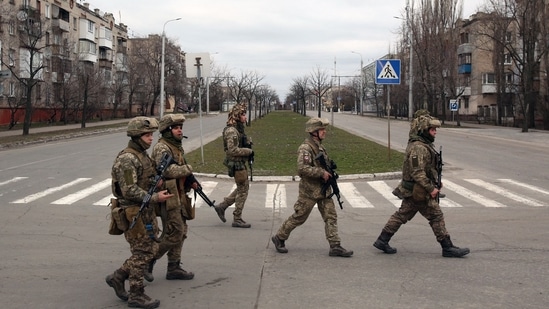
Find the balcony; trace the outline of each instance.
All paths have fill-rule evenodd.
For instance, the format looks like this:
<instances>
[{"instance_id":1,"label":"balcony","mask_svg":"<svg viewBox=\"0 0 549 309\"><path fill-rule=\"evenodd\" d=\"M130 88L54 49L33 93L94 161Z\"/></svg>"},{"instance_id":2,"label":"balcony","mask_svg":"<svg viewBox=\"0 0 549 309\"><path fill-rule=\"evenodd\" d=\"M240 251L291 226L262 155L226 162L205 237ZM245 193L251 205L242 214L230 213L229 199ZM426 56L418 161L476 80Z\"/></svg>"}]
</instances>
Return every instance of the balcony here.
<instances>
[{"instance_id":1,"label":"balcony","mask_svg":"<svg viewBox=\"0 0 549 309\"><path fill-rule=\"evenodd\" d=\"M470 54L474 52L475 47L473 44L469 43L465 43L458 46L457 53L458 55L463 54Z\"/></svg>"},{"instance_id":2,"label":"balcony","mask_svg":"<svg viewBox=\"0 0 549 309\"><path fill-rule=\"evenodd\" d=\"M471 87L456 87L456 94L460 96L471 96Z\"/></svg>"},{"instance_id":3,"label":"balcony","mask_svg":"<svg viewBox=\"0 0 549 309\"><path fill-rule=\"evenodd\" d=\"M482 87L482 94L493 94L497 92L497 85L495 84L483 84Z\"/></svg>"},{"instance_id":4,"label":"balcony","mask_svg":"<svg viewBox=\"0 0 549 309\"><path fill-rule=\"evenodd\" d=\"M69 32L70 30L70 26L69 22L65 21L61 19L52 19L51 22L52 28L55 29L59 29L65 32Z\"/></svg>"},{"instance_id":5,"label":"balcony","mask_svg":"<svg viewBox=\"0 0 549 309\"><path fill-rule=\"evenodd\" d=\"M458 74L470 74L472 70L472 65L470 64L463 64L458 66Z\"/></svg>"}]
</instances>

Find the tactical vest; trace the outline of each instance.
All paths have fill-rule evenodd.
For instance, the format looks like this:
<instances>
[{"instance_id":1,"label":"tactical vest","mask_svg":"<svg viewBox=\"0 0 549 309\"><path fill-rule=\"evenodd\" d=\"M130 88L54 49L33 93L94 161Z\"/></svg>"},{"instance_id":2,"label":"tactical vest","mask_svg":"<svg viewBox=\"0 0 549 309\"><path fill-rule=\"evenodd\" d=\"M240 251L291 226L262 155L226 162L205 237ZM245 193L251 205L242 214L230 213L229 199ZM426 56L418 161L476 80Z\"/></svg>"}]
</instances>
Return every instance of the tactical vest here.
<instances>
[{"instance_id":1,"label":"tactical vest","mask_svg":"<svg viewBox=\"0 0 549 309\"><path fill-rule=\"evenodd\" d=\"M136 156L140 162L142 167L142 175L138 175L137 185L144 190L148 190L151 183L151 179L156 175L155 165L151 158L147 154L145 151L141 152L133 148L127 147L118 154L117 159L121 155L125 153L130 153ZM112 192L115 193L115 197L121 200L121 205L126 206L125 200L123 196L118 196L118 191L116 187L116 183L114 181L112 185Z\"/></svg>"},{"instance_id":2,"label":"tactical vest","mask_svg":"<svg viewBox=\"0 0 549 309\"><path fill-rule=\"evenodd\" d=\"M311 147L313 154L313 159L312 161L314 166L320 167L320 165L316 163L319 161L315 159L321 151L322 151L325 158L325 162L330 162L325 149L323 149L321 150L317 144L310 138L305 139L305 143Z\"/></svg>"}]
</instances>

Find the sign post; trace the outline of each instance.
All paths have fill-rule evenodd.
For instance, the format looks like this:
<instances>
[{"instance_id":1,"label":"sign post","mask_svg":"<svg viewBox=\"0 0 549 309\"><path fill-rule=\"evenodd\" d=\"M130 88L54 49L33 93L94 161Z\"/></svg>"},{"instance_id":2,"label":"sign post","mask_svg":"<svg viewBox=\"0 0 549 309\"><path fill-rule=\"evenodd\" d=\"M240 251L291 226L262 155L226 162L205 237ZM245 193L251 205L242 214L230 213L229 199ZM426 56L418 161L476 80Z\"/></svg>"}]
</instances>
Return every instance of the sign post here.
<instances>
[{"instance_id":1,"label":"sign post","mask_svg":"<svg viewBox=\"0 0 549 309\"><path fill-rule=\"evenodd\" d=\"M375 83L377 84L386 85L387 93L387 106L388 132L388 159L391 160L390 151L391 150L390 143L390 107L391 109L390 100L390 85L396 85L400 84L400 75L401 67L399 59L381 59L376 61L376 76Z\"/></svg>"}]
</instances>

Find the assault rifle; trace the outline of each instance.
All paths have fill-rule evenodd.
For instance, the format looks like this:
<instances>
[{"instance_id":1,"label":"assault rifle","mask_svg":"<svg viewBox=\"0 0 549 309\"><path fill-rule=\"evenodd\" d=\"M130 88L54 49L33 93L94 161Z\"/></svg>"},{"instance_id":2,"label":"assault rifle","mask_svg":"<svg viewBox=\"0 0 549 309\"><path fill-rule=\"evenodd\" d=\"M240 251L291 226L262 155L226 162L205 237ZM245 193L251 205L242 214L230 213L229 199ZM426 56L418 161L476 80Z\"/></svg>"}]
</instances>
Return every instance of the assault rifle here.
<instances>
[{"instance_id":1,"label":"assault rifle","mask_svg":"<svg viewBox=\"0 0 549 309\"><path fill-rule=\"evenodd\" d=\"M442 146L440 146L440 150L439 151L436 155L436 167L438 175L437 176L437 188L440 190L442 187L442 168L444 164L442 158ZM439 203L440 197L440 192L439 192L436 197L437 203Z\"/></svg>"},{"instance_id":2,"label":"assault rifle","mask_svg":"<svg viewBox=\"0 0 549 309\"><path fill-rule=\"evenodd\" d=\"M192 183L196 183L198 188L194 189L195 194L197 194L211 207L215 207L215 200L211 201L208 197L203 191L202 187L195 177L194 174L190 174L192 175L186 177L185 182L185 187L192 187Z\"/></svg>"},{"instance_id":3,"label":"assault rifle","mask_svg":"<svg viewBox=\"0 0 549 309\"><path fill-rule=\"evenodd\" d=\"M161 160L160 164L156 167L156 174L154 179L147 193L143 199L141 205L137 214L133 219L129 227L130 230L136 225L137 219L141 216L144 209L148 208L151 199L161 180L162 180L162 176L165 171L171 164L175 163L172 156L167 153L164 153ZM145 227L147 231L151 232L151 238L153 239L157 238L154 236L152 223L145 223Z\"/></svg>"},{"instance_id":4,"label":"assault rifle","mask_svg":"<svg viewBox=\"0 0 549 309\"><path fill-rule=\"evenodd\" d=\"M318 160L322 168L324 168L327 172L331 174L331 176L328 180L323 186L321 192L322 194L326 195L327 190L330 186L332 189L332 193L326 198L330 198L335 195L339 204L340 208L343 209L343 201L341 201L341 197L339 188L337 182L339 175L334 171L337 167L334 161L330 159L330 163L329 167L324 157L324 153L322 151L316 156L315 160Z\"/></svg>"},{"instance_id":5,"label":"assault rifle","mask_svg":"<svg viewBox=\"0 0 549 309\"><path fill-rule=\"evenodd\" d=\"M248 157L248 162L250 169L250 181L253 181L253 172L254 154L252 150L252 154ZM248 139L247 135L243 135L242 138L242 144L244 148L247 148L252 149L253 142L249 142Z\"/></svg>"}]
</instances>

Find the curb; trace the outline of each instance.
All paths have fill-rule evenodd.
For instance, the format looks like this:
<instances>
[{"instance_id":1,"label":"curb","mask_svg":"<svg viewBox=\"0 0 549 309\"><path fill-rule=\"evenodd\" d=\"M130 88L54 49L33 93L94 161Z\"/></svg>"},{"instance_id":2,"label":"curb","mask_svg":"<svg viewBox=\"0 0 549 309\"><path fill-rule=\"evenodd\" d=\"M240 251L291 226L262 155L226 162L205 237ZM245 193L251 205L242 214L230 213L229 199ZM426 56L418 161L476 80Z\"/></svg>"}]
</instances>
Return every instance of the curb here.
<instances>
[{"instance_id":1,"label":"curb","mask_svg":"<svg viewBox=\"0 0 549 309\"><path fill-rule=\"evenodd\" d=\"M339 180L386 180L399 179L403 176L401 172L385 172L387 173L367 174L357 174L339 175ZM253 182L290 182L299 181L301 177L297 176L254 176ZM227 175L223 174L198 173L194 173L196 176L206 178L214 178L226 180L231 180L232 178Z\"/></svg>"}]
</instances>

